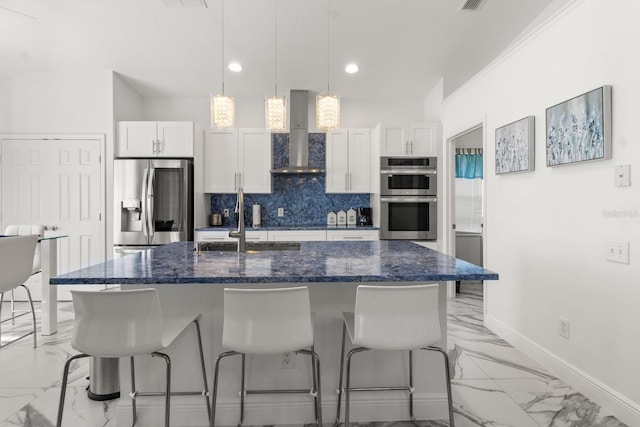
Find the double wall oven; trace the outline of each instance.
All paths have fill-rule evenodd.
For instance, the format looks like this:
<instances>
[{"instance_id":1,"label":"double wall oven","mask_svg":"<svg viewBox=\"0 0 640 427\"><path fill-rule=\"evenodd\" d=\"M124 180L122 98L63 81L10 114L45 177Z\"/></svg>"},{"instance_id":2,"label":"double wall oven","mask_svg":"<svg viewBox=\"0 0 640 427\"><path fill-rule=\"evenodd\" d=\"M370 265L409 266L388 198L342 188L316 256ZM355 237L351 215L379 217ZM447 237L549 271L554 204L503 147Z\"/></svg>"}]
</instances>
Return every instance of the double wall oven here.
<instances>
[{"instance_id":1,"label":"double wall oven","mask_svg":"<svg viewBox=\"0 0 640 427\"><path fill-rule=\"evenodd\" d=\"M381 239L437 240L437 159L433 157L381 157L381 185L380 189L381 211Z\"/></svg>"}]
</instances>

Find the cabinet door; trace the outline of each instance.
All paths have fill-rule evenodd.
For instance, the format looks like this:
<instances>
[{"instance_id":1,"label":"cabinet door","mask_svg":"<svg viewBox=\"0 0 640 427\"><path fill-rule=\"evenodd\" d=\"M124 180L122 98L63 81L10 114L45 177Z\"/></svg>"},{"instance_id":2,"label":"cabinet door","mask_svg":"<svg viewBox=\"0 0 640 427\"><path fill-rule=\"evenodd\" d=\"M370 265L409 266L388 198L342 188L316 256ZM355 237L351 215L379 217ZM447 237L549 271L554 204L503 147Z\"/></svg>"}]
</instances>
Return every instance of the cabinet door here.
<instances>
[{"instance_id":1,"label":"cabinet door","mask_svg":"<svg viewBox=\"0 0 640 427\"><path fill-rule=\"evenodd\" d=\"M378 234L378 230L361 230L327 230L327 241L341 240L354 241L360 240L365 241L374 241L379 239Z\"/></svg>"},{"instance_id":2,"label":"cabinet door","mask_svg":"<svg viewBox=\"0 0 640 427\"><path fill-rule=\"evenodd\" d=\"M237 171L238 159L237 133L234 129L227 131L218 131L209 133L205 141L204 152L205 157L204 168L204 175L205 179L204 188L204 193L235 193L237 189L238 175Z\"/></svg>"},{"instance_id":3,"label":"cabinet door","mask_svg":"<svg viewBox=\"0 0 640 427\"><path fill-rule=\"evenodd\" d=\"M157 122L157 138L158 142L156 152L159 157L193 157L193 142L194 138L193 131L193 122Z\"/></svg>"},{"instance_id":4,"label":"cabinet door","mask_svg":"<svg viewBox=\"0 0 640 427\"><path fill-rule=\"evenodd\" d=\"M345 130L333 131L327 134L326 149L326 193L344 193L348 191L349 155L349 131Z\"/></svg>"},{"instance_id":5,"label":"cabinet door","mask_svg":"<svg viewBox=\"0 0 640 427\"><path fill-rule=\"evenodd\" d=\"M241 185L245 193L255 194L258 193L267 194L271 193L271 175L270 171L272 162L271 157L272 150L271 145L271 132L267 129L239 129L238 149L240 150L238 157L238 161L239 185Z\"/></svg>"},{"instance_id":6,"label":"cabinet door","mask_svg":"<svg viewBox=\"0 0 640 427\"><path fill-rule=\"evenodd\" d=\"M117 157L150 157L155 156L156 144L156 121L121 121L118 126Z\"/></svg>"},{"instance_id":7,"label":"cabinet door","mask_svg":"<svg viewBox=\"0 0 640 427\"><path fill-rule=\"evenodd\" d=\"M381 156L404 156L408 155L407 149L408 147L408 138L407 131L404 125L403 126L387 125L383 125L381 131L382 132L381 139Z\"/></svg>"},{"instance_id":8,"label":"cabinet door","mask_svg":"<svg viewBox=\"0 0 640 427\"><path fill-rule=\"evenodd\" d=\"M410 154L418 156L437 156L437 146L439 125L436 123L410 123L409 140Z\"/></svg>"},{"instance_id":9,"label":"cabinet door","mask_svg":"<svg viewBox=\"0 0 640 427\"><path fill-rule=\"evenodd\" d=\"M349 129L349 172L348 191L351 193L368 193L371 191L370 178L370 129Z\"/></svg>"},{"instance_id":10,"label":"cabinet door","mask_svg":"<svg viewBox=\"0 0 640 427\"><path fill-rule=\"evenodd\" d=\"M281 230L279 231L268 231L268 237L269 241L292 241L296 242L303 241L326 241L326 230Z\"/></svg>"}]
</instances>

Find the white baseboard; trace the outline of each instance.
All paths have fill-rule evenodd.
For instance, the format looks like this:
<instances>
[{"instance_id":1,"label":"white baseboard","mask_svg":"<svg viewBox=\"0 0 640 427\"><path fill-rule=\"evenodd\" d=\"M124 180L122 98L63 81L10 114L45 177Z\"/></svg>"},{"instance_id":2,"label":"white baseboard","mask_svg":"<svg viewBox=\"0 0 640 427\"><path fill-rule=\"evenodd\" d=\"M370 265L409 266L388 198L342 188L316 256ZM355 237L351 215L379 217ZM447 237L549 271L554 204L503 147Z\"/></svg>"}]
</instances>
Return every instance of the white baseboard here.
<instances>
[{"instance_id":1,"label":"white baseboard","mask_svg":"<svg viewBox=\"0 0 640 427\"><path fill-rule=\"evenodd\" d=\"M315 423L312 398L304 396L298 397L284 401L275 397L264 397L252 396L245 403L244 425L294 424ZM350 421L376 421L405 420L409 419L407 396L397 393L392 397L383 393L376 393L375 398L351 399ZM194 427L209 426L202 397L172 397L171 410L171 425L176 425ZM414 412L418 420L448 419L448 410L446 394L420 394L416 393L414 397ZM164 401L162 397L142 397L137 400L138 427L163 425L164 413ZM239 401L219 402L216 411L216 426L236 426L239 420ZM119 402L117 410L118 426L130 426L132 417L131 400L123 396ZM323 400L323 425L333 425L335 420L337 398ZM344 420L344 407L343 405L340 420Z\"/></svg>"},{"instance_id":2,"label":"white baseboard","mask_svg":"<svg viewBox=\"0 0 640 427\"><path fill-rule=\"evenodd\" d=\"M640 406L625 396L612 389L603 383L544 348L492 316L485 315L485 325L500 337L528 356L548 370L554 375L610 412L623 422L630 426L640 426Z\"/></svg>"}]
</instances>

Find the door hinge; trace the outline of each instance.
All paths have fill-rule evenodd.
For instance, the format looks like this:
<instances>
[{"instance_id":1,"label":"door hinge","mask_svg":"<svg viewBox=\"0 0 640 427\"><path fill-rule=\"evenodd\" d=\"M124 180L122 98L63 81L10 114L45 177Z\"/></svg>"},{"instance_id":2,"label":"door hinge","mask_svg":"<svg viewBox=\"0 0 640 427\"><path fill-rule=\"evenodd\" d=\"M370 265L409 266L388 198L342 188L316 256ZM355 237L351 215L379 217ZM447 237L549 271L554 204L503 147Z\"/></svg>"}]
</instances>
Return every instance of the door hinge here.
<instances>
[{"instance_id":1,"label":"door hinge","mask_svg":"<svg viewBox=\"0 0 640 427\"><path fill-rule=\"evenodd\" d=\"M99 221L103 220L102 219L102 215L103 214L99 213Z\"/></svg>"}]
</instances>

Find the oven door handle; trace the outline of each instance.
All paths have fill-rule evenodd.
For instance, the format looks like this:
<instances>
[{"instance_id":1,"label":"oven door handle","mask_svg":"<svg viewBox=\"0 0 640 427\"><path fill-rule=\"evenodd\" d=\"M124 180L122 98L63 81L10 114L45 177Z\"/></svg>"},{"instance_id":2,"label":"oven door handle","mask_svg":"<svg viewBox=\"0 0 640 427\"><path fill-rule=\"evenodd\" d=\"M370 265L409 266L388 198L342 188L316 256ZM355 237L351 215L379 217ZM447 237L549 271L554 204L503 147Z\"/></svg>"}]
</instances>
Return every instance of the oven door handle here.
<instances>
[{"instance_id":1,"label":"oven door handle","mask_svg":"<svg viewBox=\"0 0 640 427\"><path fill-rule=\"evenodd\" d=\"M425 202L429 203L438 201L436 197L406 196L381 196L380 199L381 202Z\"/></svg>"},{"instance_id":2,"label":"oven door handle","mask_svg":"<svg viewBox=\"0 0 640 427\"><path fill-rule=\"evenodd\" d=\"M436 175L438 171L434 170L381 170L380 173L382 175Z\"/></svg>"}]
</instances>

